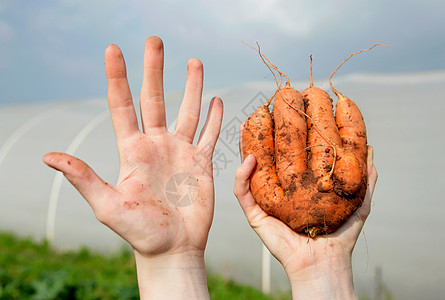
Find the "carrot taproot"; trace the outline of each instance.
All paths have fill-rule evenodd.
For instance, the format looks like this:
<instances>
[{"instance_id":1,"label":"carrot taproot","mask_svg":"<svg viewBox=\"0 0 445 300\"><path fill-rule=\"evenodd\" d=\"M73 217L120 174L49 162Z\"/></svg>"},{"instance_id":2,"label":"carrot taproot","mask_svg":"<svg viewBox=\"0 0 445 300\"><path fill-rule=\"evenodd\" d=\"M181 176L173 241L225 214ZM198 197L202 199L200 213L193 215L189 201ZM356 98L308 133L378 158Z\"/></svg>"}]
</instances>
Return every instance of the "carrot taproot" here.
<instances>
[{"instance_id":1,"label":"carrot taproot","mask_svg":"<svg viewBox=\"0 0 445 300\"><path fill-rule=\"evenodd\" d=\"M243 130L243 138L242 143L243 157L247 157L249 154L253 154L257 159L257 163L251 179L251 190L254 197L265 211L269 213L274 213L270 210L278 204L276 202L284 197L284 193L275 170L273 127L273 122L272 117L269 111L268 105L262 104L246 121Z\"/></svg>"},{"instance_id":2,"label":"carrot taproot","mask_svg":"<svg viewBox=\"0 0 445 300\"><path fill-rule=\"evenodd\" d=\"M314 175L317 179L317 187L319 191L328 191L334 188L334 184L331 175L336 158L338 146L341 145L341 141L337 126L334 119L332 100L327 93L323 90L314 86L312 78L312 56L310 56L311 61L310 76L310 87L306 89L302 92L306 110L306 114L311 118L307 118L308 134L308 146L311 153L308 165L313 170Z\"/></svg>"},{"instance_id":3,"label":"carrot taproot","mask_svg":"<svg viewBox=\"0 0 445 300\"><path fill-rule=\"evenodd\" d=\"M273 114L275 129L274 133L275 145L275 154L277 174L284 189L295 189L295 181L307 168L307 155L306 148L307 130L305 116L299 113L298 110L305 111L304 110L303 98L301 93L297 90L292 88L288 81L285 87L281 88L277 93L274 100ZM299 110L293 109L294 106Z\"/></svg>"},{"instance_id":4,"label":"carrot taproot","mask_svg":"<svg viewBox=\"0 0 445 300\"><path fill-rule=\"evenodd\" d=\"M338 180L341 190L347 194L354 194L360 187L366 183L367 157L367 137L366 128L362 114L358 108L352 100L344 96L338 91L334 87L332 83L332 77L341 67L345 63L353 56L363 52L368 51L379 45L389 47L386 45L378 43L371 47L351 54L333 71L329 78L329 83L331 88L338 98L335 117L336 122L342 142L342 148L344 151L339 158L337 162L337 168L334 172L334 175Z\"/></svg>"}]
</instances>

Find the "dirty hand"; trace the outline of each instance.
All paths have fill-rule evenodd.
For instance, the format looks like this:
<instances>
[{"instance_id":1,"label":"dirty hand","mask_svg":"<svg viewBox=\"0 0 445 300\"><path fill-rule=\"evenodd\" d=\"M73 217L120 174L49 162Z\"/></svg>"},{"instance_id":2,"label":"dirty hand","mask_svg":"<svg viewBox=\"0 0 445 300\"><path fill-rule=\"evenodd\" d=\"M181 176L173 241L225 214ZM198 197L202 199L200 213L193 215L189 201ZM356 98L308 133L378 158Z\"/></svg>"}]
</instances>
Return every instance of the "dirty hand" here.
<instances>
[{"instance_id":1,"label":"dirty hand","mask_svg":"<svg viewBox=\"0 0 445 300\"><path fill-rule=\"evenodd\" d=\"M252 155L248 156L237 170L234 189L236 195L249 223L275 258L283 265L291 284L293 299L353 299L357 297L353 287L351 258L352 252L366 219L370 212L371 199L377 178L377 173L373 163L373 148L368 147L368 189L362 206L334 233L327 235L321 235L311 239L308 235L296 233L284 223L278 219L265 213L255 201L250 191L249 178L256 164L256 158ZM242 139L242 130L240 130L240 139Z\"/></svg>"},{"instance_id":2,"label":"dirty hand","mask_svg":"<svg viewBox=\"0 0 445 300\"><path fill-rule=\"evenodd\" d=\"M184 97L179 113L174 134L167 131L166 124L163 85L163 67L164 53L162 41L157 37L151 37L146 40L143 68L143 81L140 99L142 126L140 131L126 74L126 68L122 53L116 45L109 45L105 51L105 68L108 85L108 103L112 121L117 140L120 167L118 183L114 186L105 182L84 162L67 154L59 153L49 153L45 155L44 162L51 167L64 173L65 176L90 204L97 218L123 238L133 247L136 258L141 297L161 297L167 290L172 300L175 288L160 289L152 288L152 284L179 277L177 294L185 296L182 286L186 287L188 283L183 281L192 276L192 272L187 276L171 269L183 271L197 270L197 278L189 279L207 287L205 283L205 273L203 256L213 216L214 202L214 192L212 162L213 150L219 134L222 118L223 107L220 98L214 98L211 103L206 121L196 147L193 142L199 119L203 84L203 65L198 59L190 59L187 66L187 74Z\"/></svg>"}]
</instances>

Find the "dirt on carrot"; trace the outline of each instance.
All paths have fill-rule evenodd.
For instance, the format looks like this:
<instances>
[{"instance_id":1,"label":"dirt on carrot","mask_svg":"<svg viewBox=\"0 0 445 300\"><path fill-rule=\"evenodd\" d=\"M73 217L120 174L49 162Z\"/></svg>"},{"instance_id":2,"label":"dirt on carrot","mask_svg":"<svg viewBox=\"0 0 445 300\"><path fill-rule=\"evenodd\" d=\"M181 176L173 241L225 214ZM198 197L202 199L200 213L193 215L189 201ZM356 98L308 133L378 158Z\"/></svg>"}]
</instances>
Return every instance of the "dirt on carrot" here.
<instances>
[{"instance_id":1,"label":"dirt on carrot","mask_svg":"<svg viewBox=\"0 0 445 300\"><path fill-rule=\"evenodd\" d=\"M253 154L256 158L257 164L251 176L251 191L257 203L268 213L278 218L290 226L296 232L306 233L312 237L333 232L347 220L362 203L366 193L367 181L367 137L365 123L359 109L354 102L337 91L332 84L332 77L344 63L354 55L375 48L379 44L352 54L339 65L329 78L330 86L338 98L334 115L332 100L326 91L314 86L312 78L312 55L310 66L310 87L301 92L291 87L288 76L284 74L266 57L262 54L258 44L258 48L251 47L259 53L262 61L273 74L278 88L268 101L259 107L246 121L243 129L242 152L243 157ZM268 110L273 99L273 111ZM287 80L282 88L283 77Z\"/></svg>"}]
</instances>

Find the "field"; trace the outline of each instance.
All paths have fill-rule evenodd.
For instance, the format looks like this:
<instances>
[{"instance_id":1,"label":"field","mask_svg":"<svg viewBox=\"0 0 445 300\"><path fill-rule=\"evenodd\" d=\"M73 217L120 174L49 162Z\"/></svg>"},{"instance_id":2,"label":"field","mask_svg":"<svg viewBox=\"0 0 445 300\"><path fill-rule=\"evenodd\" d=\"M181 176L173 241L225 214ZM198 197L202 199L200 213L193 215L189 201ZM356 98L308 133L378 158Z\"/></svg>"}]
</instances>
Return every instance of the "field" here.
<instances>
[{"instance_id":1,"label":"field","mask_svg":"<svg viewBox=\"0 0 445 300\"><path fill-rule=\"evenodd\" d=\"M132 253L126 249L112 256L105 256L92 252L85 247L75 252L58 252L52 249L47 242L38 243L30 239L18 238L8 233L0 233L0 299L31 299L35 300L68 299L83 299L87 300L100 299L139 299L136 277L135 263ZM215 274L209 274L208 282L211 299L257 299L262 300L283 299L290 299L290 295L280 294L268 296L251 287L239 284Z\"/></svg>"}]
</instances>

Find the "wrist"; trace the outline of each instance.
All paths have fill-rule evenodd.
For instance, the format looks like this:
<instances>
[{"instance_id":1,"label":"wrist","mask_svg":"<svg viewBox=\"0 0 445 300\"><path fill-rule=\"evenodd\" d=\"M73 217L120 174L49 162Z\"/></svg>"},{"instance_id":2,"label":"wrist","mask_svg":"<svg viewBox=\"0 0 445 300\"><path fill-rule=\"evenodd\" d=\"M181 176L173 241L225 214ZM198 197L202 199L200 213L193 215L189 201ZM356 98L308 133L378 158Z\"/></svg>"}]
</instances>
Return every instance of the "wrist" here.
<instances>
[{"instance_id":1,"label":"wrist","mask_svg":"<svg viewBox=\"0 0 445 300\"><path fill-rule=\"evenodd\" d=\"M317 261L295 273L290 270L286 270L291 285L293 298L294 299L358 299L353 284L353 279L351 257L349 256L335 257L325 257L323 260Z\"/></svg>"},{"instance_id":2,"label":"wrist","mask_svg":"<svg viewBox=\"0 0 445 300\"><path fill-rule=\"evenodd\" d=\"M204 251L192 251L181 253L167 253L151 257L147 257L142 255L135 250L135 255L140 299L209 299L207 284L206 272L204 260Z\"/></svg>"}]
</instances>

